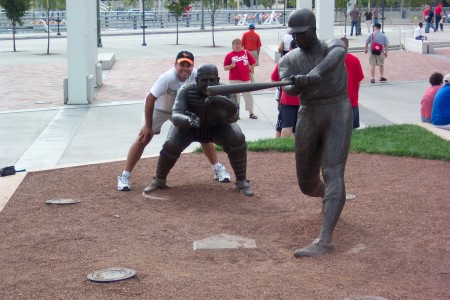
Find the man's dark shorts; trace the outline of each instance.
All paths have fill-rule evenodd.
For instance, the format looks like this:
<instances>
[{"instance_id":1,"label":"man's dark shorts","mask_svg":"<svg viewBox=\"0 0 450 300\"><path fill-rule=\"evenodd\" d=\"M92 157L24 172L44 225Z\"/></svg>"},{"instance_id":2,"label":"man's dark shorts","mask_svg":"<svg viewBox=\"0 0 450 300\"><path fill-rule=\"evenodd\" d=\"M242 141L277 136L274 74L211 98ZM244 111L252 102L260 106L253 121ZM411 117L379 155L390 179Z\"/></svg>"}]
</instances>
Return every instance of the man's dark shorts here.
<instances>
[{"instance_id":1,"label":"man's dark shorts","mask_svg":"<svg viewBox=\"0 0 450 300\"><path fill-rule=\"evenodd\" d=\"M292 127L294 131L297 120L297 115L299 108L299 106L291 105L280 104L281 123L281 127L284 128L288 128Z\"/></svg>"},{"instance_id":2,"label":"man's dark shorts","mask_svg":"<svg viewBox=\"0 0 450 300\"><path fill-rule=\"evenodd\" d=\"M353 129L359 128L360 127L359 116L359 108L357 107L352 107L353 113Z\"/></svg>"}]
</instances>

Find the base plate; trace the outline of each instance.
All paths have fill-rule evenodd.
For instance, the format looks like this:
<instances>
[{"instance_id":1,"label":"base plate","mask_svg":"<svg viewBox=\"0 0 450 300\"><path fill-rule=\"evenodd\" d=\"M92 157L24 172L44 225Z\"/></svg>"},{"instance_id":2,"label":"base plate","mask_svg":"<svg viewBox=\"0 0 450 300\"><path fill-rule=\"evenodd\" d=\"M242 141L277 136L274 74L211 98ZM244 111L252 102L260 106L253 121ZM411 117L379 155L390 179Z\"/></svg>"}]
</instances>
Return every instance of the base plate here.
<instances>
[{"instance_id":1,"label":"base plate","mask_svg":"<svg viewBox=\"0 0 450 300\"><path fill-rule=\"evenodd\" d=\"M356 195L352 194L346 194L346 200L354 200L356 197Z\"/></svg>"},{"instance_id":2,"label":"base plate","mask_svg":"<svg viewBox=\"0 0 450 300\"><path fill-rule=\"evenodd\" d=\"M80 202L79 200L71 199L50 199L45 201L46 204L61 205L75 204Z\"/></svg>"}]
</instances>

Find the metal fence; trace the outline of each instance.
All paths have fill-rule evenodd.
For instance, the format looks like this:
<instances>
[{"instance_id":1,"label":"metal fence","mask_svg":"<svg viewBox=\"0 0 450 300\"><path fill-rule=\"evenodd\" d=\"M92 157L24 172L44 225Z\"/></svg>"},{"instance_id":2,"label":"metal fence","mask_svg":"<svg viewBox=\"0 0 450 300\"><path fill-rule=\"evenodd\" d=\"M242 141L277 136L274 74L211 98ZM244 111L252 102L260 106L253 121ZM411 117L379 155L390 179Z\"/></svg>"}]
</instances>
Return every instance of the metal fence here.
<instances>
[{"instance_id":1,"label":"metal fence","mask_svg":"<svg viewBox=\"0 0 450 300\"><path fill-rule=\"evenodd\" d=\"M214 26L218 27L223 26L244 25L253 22L267 25L284 23L284 12L279 10L242 11L230 10L222 10L217 13ZM100 11L100 23L101 29L110 29L125 30L142 29L143 17L141 12L135 11ZM211 27L211 16L209 10L193 10L182 15L178 20L178 24L179 28L194 28ZM148 29L165 28L173 28L177 26L175 15L167 11L158 12L150 11L145 11L145 25ZM17 32L33 31L38 32L46 32L47 28L47 16L45 12L30 12L25 15L23 19L23 25L17 27ZM59 31L65 32L68 21L66 11L52 12L49 24L51 32L56 32L59 25ZM6 17L6 13L0 13L0 33L10 32L12 28L11 22ZM286 16L290 13L287 9Z\"/></svg>"},{"instance_id":2,"label":"metal fence","mask_svg":"<svg viewBox=\"0 0 450 300\"><path fill-rule=\"evenodd\" d=\"M217 13L215 27L228 26L236 26L245 25L251 22L263 25L285 24L285 19L293 9L285 10L222 10ZM47 24L47 16L45 12L34 11L27 13L23 19L24 24L18 27L17 32L47 32L48 25L52 32L66 31L66 24L70 21L66 19L66 11L61 11L53 12L51 16L50 24ZM141 11L100 11L100 22L102 30L112 29L123 30L137 30L142 28L143 20ZM385 8L384 15L384 24L390 24L415 23L422 20L422 8L397 8ZM178 23L179 28L211 28L211 16L208 10L193 10L184 14L179 18ZM176 20L174 15L167 11L145 11L145 25L149 30L160 28L172 28L176 27ZM12 28L10 21L6 18L6 14L3 11L0 15L0 33L6 33L11 32ZM345 11L337 9L335 11L335 21L338 25L346 21ZM450 8L444 8L444 11L450 13Z\"/></svg>"}]
</instances>

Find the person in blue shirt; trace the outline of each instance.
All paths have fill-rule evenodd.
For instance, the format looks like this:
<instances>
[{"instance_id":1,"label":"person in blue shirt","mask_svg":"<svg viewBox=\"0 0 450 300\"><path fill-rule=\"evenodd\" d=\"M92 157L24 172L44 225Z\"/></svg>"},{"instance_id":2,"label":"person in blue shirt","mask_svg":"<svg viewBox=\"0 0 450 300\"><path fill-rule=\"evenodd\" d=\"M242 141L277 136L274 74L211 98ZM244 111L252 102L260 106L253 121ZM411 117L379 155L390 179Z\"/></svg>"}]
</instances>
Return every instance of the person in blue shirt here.
<instances>
[{"instance_id":1,"label":"person in blue shirt","mask_svg":"<svg viewBox=\"0 0 450 300\"><path fill-rule=\"evenodd\" d=\"M444 85L440 88L436 94L433 104L432 111L432 123L434 126L448 130L450 130L450 73L444 77Z\"/></svg>"}]
</instances>

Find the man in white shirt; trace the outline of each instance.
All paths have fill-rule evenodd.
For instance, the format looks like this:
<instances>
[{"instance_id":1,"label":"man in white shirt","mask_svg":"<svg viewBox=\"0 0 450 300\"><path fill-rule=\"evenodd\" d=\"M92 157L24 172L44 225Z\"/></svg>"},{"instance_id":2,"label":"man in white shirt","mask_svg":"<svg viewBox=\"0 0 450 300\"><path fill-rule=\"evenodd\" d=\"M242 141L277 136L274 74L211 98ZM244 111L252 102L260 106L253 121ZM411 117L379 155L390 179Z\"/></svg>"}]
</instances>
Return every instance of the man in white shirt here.
<instances>
[{"instance_id":1,"label":"man in white shirt","mask_svg":"<svg viewBox=\"0 0 450 300\"><path fill-rule=\"evenodd\" d=\"M137 138L130 148L128 154L125 169L118 177L118 191L130 191L131 187L130 182L131 172L141 157L145 148L155 134L159 134L162 126L166 121L172 119L172 109L177 92L180 87L186 83L190 83L195 82L197 71L194 67L194 57L192 53L187 51L182 51L178 53L173 68L162 74L154 84L146 97L144 114L145 120ZM224 183L230 181L230 176L223 164L219 163L216 151L213 143L201 143L203 150L213 167L214 175L214 179Z\"/></svg>"},{"instance_id":2,"label":"man in white shirt","mask_svg":"<svg viewBox=\"0 0 450 300\"><path fill-rule=\"evenodd\" d=\"M417 40L427 40L427 36L426 38L423 34L423 23L421 22L419 22L418 26L415 28L414 33L414 38Z\"/></svg>"}]
</instances>

